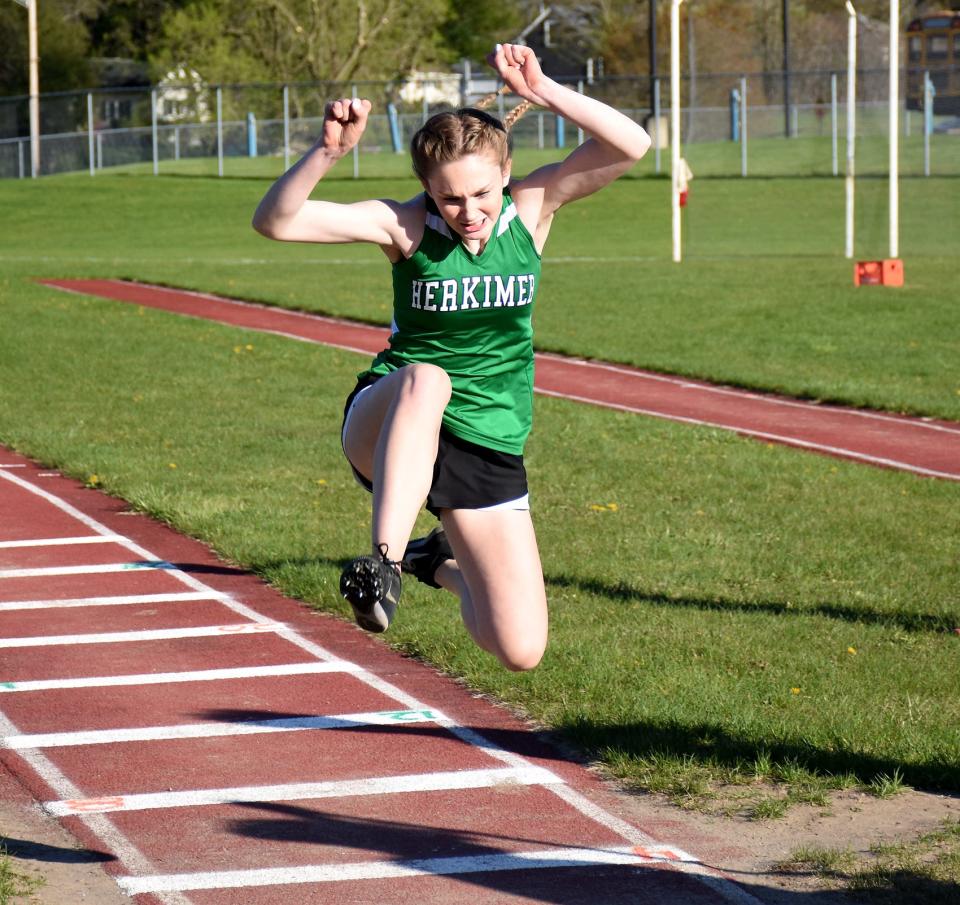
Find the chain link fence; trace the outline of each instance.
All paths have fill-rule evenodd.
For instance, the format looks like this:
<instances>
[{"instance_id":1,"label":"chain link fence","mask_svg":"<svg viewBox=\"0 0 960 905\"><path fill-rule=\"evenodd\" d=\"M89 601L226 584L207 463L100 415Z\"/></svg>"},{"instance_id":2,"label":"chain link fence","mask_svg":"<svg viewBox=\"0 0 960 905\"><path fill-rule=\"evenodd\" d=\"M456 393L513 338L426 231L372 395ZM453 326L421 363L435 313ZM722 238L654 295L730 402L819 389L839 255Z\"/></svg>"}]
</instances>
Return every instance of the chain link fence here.
<instances>
[{"instance_id":1,"label":"chain link fence","mask_svg":"<svg viewBox=\"0 0 960 905\"><path fill-rule=\"evenodd\" d=\"M354 161L354 174L360 176L368 155L402 153L415 129L433 112L472 103L497 88L494 80L468 80L457 74L438 73L428 78L397 83L376 82L222 86L171 84L154 88L108 89L40 96L40 175L151 164L154 171L176 172L177 162L198 159L216 162L216 172L222 176L242 158L273 157L287 165L314 142L320 130L325 102L336 97L362 96L372 99L375 108ZM838 173L837 146L846 140L846 72L819 71L799 72L784 72L699 74L683 77L681 131L684 154L696 175L828 175ZM900 89L911 87L900 113L903 135L903 174L956 174L960 168L960 118L925 116L914 86L922 84L923 72L903 71ZM568 84L615 107L646 125L655 139L654 165L658 172L665 164L659 152L666 147L670 109L657 100L670 98L669 79L659 79L653 86L647 76L611 76ZM862 70L857 75L856 138L864 144L864 163L857 162L859 174L885 171L883 155L869 146L887 140L887 70ZM27 98L0 98L0 178L25 178L31 175ZM552 113L534 109L517 123L513 135L515 148L572 148L584 136ZM498 99L501 115L517 100L508 95ZM931 139L935 142L932 169L928 146Z\"/></svg>"}]
</instances>

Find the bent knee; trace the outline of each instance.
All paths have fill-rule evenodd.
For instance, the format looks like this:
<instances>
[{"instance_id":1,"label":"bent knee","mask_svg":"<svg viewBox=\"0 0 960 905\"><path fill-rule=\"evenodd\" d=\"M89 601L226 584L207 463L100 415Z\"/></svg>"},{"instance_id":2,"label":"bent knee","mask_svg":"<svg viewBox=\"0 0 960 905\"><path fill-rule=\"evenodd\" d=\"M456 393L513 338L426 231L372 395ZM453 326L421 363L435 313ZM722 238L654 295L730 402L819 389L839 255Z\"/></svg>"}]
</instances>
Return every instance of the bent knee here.
<instances>
[{"instance_id":1,"label":"bent knee","mask_svg":"<svg viewBox=\"0 0 960 905\"><path fill-rule=\"evenodd\" d=\"M442 401L444 407L452 394L452 386L448 374L440 367L426 363L415 363L402 368L403 393L422 399L428 398Z\"/></svg>"},{"instance_id":2,"label":"bent knee","mask_svg":"<svg viewBox=\"0 0 960 905\"><path fill-rule=\"evenodd\" d=\"M542 659L545 651L545 643L532 642L524 644L517 644L497 652L498 658L503 666L510 671L519 672L532 670L538 666Z\"/></svg>"}]
</instances>

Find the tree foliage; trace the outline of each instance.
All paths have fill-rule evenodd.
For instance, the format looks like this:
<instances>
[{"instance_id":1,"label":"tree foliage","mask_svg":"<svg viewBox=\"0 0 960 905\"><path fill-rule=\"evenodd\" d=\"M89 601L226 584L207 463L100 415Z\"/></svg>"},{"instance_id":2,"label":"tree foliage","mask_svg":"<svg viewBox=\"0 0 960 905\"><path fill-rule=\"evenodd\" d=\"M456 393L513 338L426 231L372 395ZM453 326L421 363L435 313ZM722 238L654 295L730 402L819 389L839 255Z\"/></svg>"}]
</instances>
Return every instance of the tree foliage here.
<instances>
[{"instance_id":1,"label":"tree foliage","mask_svg":"<svg viewBox=\"0 0 960 905\"><path fill-rule=\"evenodd\" d=\"M54 91L86 86L89 82L88 56L90 49L90 40L83 17L96 9L97 0L43 0L38 6L38 33L43 37L40 46L40 91ZM28 46L27 11L18 5L7 2L0 5L0 92L11 95L27 94L28 90Z\"/></svg>"},{"instance_id":2,"label":"tree foliage","mask_svg":"<svg viewBox=\"0 0 960 905\"><path fill-rule=\"evenodd\" d=\"M390 78L419 66L436 64L444 58L439 28L448 10L448 0L196 0L164 16L162 33L155 43L151 58L158 69L168 70L183 66L198 72L208 83L256 79L268 81L336 81Z\"/></svg>"}]
</instances>

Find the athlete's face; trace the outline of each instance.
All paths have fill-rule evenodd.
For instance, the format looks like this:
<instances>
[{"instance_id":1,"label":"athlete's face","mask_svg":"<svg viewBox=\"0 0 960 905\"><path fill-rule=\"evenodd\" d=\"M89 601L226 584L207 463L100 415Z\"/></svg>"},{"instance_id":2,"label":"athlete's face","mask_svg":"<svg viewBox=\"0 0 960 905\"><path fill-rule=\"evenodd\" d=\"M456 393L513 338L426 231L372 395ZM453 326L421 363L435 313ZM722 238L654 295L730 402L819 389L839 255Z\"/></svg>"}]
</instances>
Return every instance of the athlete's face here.
<instances>
[{"instance_id":1,"label":"athlete's face","mask_svg":"<svg viewBox=\"0 0 960 905\"><path fill-rule=\"evenodd\" d=\"M483 246L489 238L501 211L503 191L509 180L510 163L503 169L494 157L484 154L471 154L454 161L435 165L423 185L436 204L441 215L450 227L458 233L469 247Z\"/></svg>"}]
</instances>

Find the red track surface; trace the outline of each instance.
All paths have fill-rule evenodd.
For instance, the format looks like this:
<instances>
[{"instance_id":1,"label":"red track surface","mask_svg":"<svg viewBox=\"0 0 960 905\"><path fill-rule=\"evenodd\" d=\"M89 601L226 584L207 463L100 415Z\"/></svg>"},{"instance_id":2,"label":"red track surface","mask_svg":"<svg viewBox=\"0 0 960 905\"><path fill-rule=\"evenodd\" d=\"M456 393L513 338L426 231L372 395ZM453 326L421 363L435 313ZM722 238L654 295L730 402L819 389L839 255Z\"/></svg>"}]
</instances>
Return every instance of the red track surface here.
<instances>
[{"instance_id":1,"label":"red track surface","mask_svg":"<svg viewBox=\"0 0 960 905\"><path fill-rule=\"evenodd\" d=\"M721 840L685 831L682 821L630 823L621 816L622 804L589 771L566 761L514 718L344 622L315 614L156 522L125 511L124 504L0 449L0 764L92 851L104 853L106 869L143 905L276 905L280 903L503 903L716 905L722 901L756 905L755 897L709 866L732 852ZM486 783L470 785L478 771L497 771ZM556 865L573 853L584 863Z\"/></svg>"},{"instance_id":2,"label":"red track surface","mask_svg":"<svg viewBox=\"0 0 960 905\"><path fill-rule=\"evenodd\" d=\"M801 402L786 398L750 393L690 380L659 375L630 368L543 354L537 356L536 389L541 393L684 422L714 426L765 440L933 477L960 480L960 424ZM45 280L47 285L323 344L370 354L386 346L387 330L366 325L230 300L215 296L115 280Z\"/></svg>"}]
</instances>

